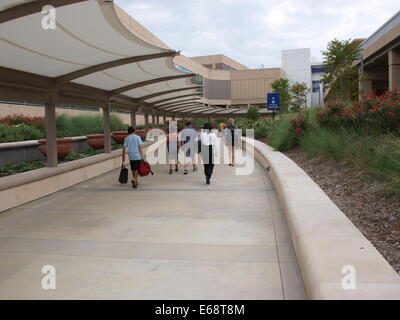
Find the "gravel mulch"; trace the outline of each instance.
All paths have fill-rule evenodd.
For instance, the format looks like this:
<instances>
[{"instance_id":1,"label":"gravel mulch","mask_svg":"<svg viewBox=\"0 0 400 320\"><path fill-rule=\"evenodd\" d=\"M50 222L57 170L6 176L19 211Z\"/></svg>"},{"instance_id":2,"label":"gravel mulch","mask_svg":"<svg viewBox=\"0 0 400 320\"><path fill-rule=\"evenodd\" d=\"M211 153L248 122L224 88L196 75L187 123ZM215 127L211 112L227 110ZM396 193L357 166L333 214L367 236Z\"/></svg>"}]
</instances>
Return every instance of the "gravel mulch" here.
<instances>
[{"instance_id":1,"label":"gravel mulch","mask_svg":"<svg viewBox=\"0 0 400 320\"><path fill-rule=\"evenodd\" d=\"M384 196L380 188L369 181L363 176L361 171L345 165L336 163L332 161L320 158L316 158L308 159L300 149L296 149L284 153L295 162L324 190L331 199L346 215L353 223L377 249L397 272L400 273L400 195L392 196Z\"/></svg>"}]
</instances>

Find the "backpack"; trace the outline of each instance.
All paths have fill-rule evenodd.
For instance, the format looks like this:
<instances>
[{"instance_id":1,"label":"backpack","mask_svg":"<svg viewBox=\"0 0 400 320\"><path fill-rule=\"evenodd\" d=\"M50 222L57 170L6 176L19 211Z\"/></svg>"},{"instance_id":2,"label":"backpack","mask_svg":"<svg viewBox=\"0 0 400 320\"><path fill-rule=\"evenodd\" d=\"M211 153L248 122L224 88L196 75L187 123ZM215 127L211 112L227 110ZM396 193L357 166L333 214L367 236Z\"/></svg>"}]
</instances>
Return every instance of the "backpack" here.
<instances>
[{"instance_id":1,"label":"backpack","mask_svg":"<svg viewBox=\"0 0 400 320\"><path fill-rule=\"evenodd\" d=\"M148 162L142 160L139 166L139 168L138 172L140 177L148 176L151 172L151 175L154 175Z\"/></svg>"}]
</instances>

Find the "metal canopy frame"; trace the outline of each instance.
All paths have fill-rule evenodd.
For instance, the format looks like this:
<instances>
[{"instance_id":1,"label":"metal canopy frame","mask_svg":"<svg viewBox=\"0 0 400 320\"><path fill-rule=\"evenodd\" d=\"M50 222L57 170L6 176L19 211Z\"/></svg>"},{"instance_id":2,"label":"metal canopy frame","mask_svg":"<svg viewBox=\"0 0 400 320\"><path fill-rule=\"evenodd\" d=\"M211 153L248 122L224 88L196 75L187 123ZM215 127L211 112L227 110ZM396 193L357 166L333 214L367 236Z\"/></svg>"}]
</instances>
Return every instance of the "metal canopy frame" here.
<instances>
[{"instance_id":1,"label":"metal canopy frame","mask_svg":"<svg viewBox=\"0 0 400 320\"><path fill-rule=\"evenodd\" d=\"M138 62L157 59L167 57L173 57L179 54L179 52L171 51L167 51L169 52L165 52L154 54L144 55L131 57L117 60L104 63L89 67L60 76L54 79L56 85L64 84L65 83L88 75L108 69L120 66Z\"/></svg>"},{"instance_id":2,"label":"metal canopy frame","mask_svg":"<svg viewBox=\"0 0 400 320\"><path fill-rule=\"evenodd\" d=\"M192 105L184 107L183 107L176 109L169 110L172 112L185 112L185 113L189 111L199 110L203 110L207 109L198 105Z\"/></svg>"},{"instance_id":3,"label":"metal canopy frame","mask_svg":"<svg viewBox=\"0 0 400 320\"><path fill-rule=\"evenodd\" d=\"M157 106L158 109L162 110L166 110L177 107L182 106L184 106L190 104L201 104L201 102L193 100L190 100L185 102L173 104L167 106L163 106L161 107Z\"/></svg>"},{"instance_id":4,"label":"metal canopy frame","mask_svg":"<svg viewBox=\"0 0 400 320\"><path fill-rule=\"evenodd\" d=\"M43 7L47 5L50 5L56 8L76 3L83 2L89 0L37 0L29 2L20 4L9 8L0 12L0 24L30 15L36 13L41 12Z\"/></svg>"},{"instance_id":5,"label":"metal canopy frame","mask_svg":"<svg viewBox=\"0 0 400 320\"><path fill-rule=\"evenodd\" d=\"M151 103L155 106L157 106L165 102L171 101L188 97L199 96L197 97L202 98L202 94L204 93L196 92L198 93L195 93L184 95L173 97L168 98L160 100L158 100Z\"/></svg>"},{"instance_id":6,"label":"metal canopy frame","mask_svg":"<svg viewBox=\"0 0 400 320\"><path fill-rule=\"evenodd\" d=\"M156 78L137 82L126 85L112 90L95 87L96 82L91 82L92 86L78 83L78 79L101 72L105 70L136 63L164 58L173 58L181 53L147 42L127 29L117 15L112 1L100 0L93 0L89 4L88 0L41 0L19 3L15 0L13 6L0 11L0 26L8 22L31 15L40 13L45 5L51 5L56 8L85 2L81 8L92 8L93 3L97 2L103 14L95 17L105 17L104 9L110 14L106 19L108 24L112 25L112 30L122 36L123 41L132 41L132 43L121 42L120 48L129 47L133 43L138 46L139 51L143 48L149 48L157 53L136 55L129 57L133 52L128 50L125 58L101 63L54 77L45 72L39 72L34 68L13 69L12 64L0 66L0 98L7 100L21 100L33 102L45 102L45 114L47 145L48 166L57 166L55 108L57 104L69 104L102 107L103 111L105 142L105 152L111 152L110 111L112 105L117 109L130 111L133 115L139 108L147 114L151 112L162 114L180 114L185 115L185 111L207 111L212 107L204 107L194 101L202 97L203 92L195 92L183 95L177 93L204 88L202 85L191 86L164 91L160 91L140 97L129 96L124 93L151 85L179 79L193 77L194 73L184 73L173 66L172 60L167 60L166 65L175 73L165 72L165 76L156 76ZM43 55L43 57L60 61L64 60L56 52L54 57ZM153 100L157 98L174 93L179 95ZM41 55L32 50L25 50L33 54ZM21 59L17 61L22 65L26 62ZM182 98L195 97L199 98L182 100ZM36 70L39 74L33 73L28 70ZM155 74L144 71L149 75L155 76ZM163 86L156 86L157 90ZM11 40L14 35L10 33ZM74 33L68 35L74 37ZM97 49L96 45L91 47ZM77 50L82 48L77 46ZM98 59L103 61L108 59Z\"/></svg>"},{"instance_id":7,"label":"metal canopy frame","mask_svg":"<svg viewBox=\"0 0 400 320\"><path fill-rule=\"evenodd\" d=\"M180 79L185 78L193 77L195 74L186 74L182 75L172 76L158 78L150 80L140 82L129 85L110 91L110 96L113 96L138 88L148 85L154 84L156 83L163 82Z\"/></svg>"},{"instance_id":8,"label":"metal canopy frame","mask_svg":"<svg viewBox=\"0 0 400 320\"><path fill-rule=\"evenodd\" d=\"M195 102L197 100L202 99L199 97L197 98L190 98L173 102L169 102L164 104L154 104L157 108L161 108L171 106L176 105L187 102Z\"/></svg>"},{"instance_id":9,"label":"metal canopy frame","mask_svg":"<svg viewBox=\"0 0 400 320\"><path fill-rule=\"evenodd\" d=\"M159 92L148 95L137 99L135 99L136 103L144 102L144 101L160 96L178 92L191 90L203 88L203 86L195 86L191 87L185 88L174 89L166 91Z\"/></svg>"},{"instance_id":10,"label":"metal canopy frame","mask_svg":"<svg viewBox=\"0 0 400 320\"><path fill-rule=\"evenodd\" d=\"M167 111L183 109L189 106L195 106L193 105L200 106L202 105L199 103L191 102L193 103L187 103L183 105L178 106L174 106L166 108L161 109L161 110L165 110Z\"/></svg>"}]
</instances>

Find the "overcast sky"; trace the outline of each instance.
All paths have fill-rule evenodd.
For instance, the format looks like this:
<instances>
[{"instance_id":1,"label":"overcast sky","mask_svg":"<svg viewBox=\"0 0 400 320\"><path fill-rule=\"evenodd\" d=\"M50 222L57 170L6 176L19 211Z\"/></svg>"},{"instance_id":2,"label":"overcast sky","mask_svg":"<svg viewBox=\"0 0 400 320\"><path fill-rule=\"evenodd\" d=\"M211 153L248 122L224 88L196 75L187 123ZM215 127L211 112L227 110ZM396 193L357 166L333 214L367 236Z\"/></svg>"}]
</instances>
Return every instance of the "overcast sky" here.
<instances>
[{"instance_id":1,"label":"overcast sky","mask_svg":"<svg viewBox=\"0 0 400 320\"><path fill-rule=\"evenodd\" d=\"M138 21L173 49L182 51L185 56L224 54L251 68L259 68L262 64L266 67L281 67L281 49L312 48L312 56L322 61L321 51L325 49L328 42L334 38L345 39L363 38L369 36L396 13L400 8L400 0L232 0L113 0Z\"/></svg>"}]
</instances>

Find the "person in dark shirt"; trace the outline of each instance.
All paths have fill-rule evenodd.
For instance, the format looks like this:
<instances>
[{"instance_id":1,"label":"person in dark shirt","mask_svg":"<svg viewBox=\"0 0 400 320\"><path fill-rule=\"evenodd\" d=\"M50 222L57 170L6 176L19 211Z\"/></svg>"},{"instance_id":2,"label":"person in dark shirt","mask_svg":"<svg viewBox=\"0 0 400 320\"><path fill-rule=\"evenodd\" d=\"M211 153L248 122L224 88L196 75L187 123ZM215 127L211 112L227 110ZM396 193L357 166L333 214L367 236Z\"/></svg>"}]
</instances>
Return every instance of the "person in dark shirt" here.
<instances>
[{"instance_id":1,"label":"person in dark shirt","mask_svg":"<svg viewBox=\"0 0 400 320\"><path fill-rule=\"evenodd\" d=\"M229 166L235 167L235 153L236 149L240 146L240 138L237 133L236 131L237 129L234 124L235 124L234 119L229 119L228 122L227 127L224 131L224 135L225 143L229 150L229 159L230 161Z\"/></svg>"}]
</instances>

